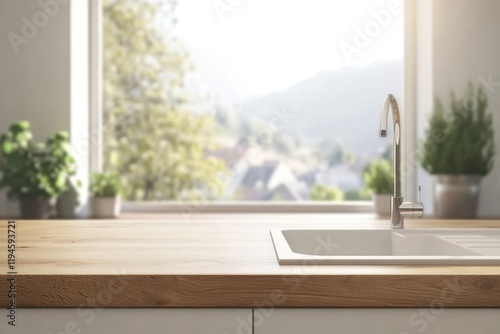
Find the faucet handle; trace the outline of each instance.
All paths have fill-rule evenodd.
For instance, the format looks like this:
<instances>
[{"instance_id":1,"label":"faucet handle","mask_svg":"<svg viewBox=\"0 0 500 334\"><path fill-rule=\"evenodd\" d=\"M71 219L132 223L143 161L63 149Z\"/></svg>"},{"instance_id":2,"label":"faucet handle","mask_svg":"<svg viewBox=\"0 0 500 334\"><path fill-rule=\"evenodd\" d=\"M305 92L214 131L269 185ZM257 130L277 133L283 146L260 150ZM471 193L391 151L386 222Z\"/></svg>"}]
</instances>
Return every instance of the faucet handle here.
<instances>
[{"instance_id":1,"label":"faucet handle","mask_svg":"<svg viewBox=\"0 0 500 334\"><path fill-rule=\"evenodd\" d=\"M419 193L418 198L418 202L403 202L399 207L400 213L403 217L414 218L422 218L424 213L424 208L421 199L421 186L419 186L418 191Z\"/></svg>"}]
</instances>

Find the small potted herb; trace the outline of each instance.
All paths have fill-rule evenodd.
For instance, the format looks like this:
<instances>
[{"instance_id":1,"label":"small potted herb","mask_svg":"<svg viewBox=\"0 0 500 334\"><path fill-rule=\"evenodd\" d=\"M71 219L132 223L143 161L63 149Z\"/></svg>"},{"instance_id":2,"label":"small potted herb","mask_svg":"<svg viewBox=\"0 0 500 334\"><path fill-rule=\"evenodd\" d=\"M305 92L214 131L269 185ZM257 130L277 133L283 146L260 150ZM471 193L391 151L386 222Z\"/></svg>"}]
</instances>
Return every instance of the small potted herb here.
<instances>
[{"instance_id":1,"label":"small potted herb","mask_svg":"<svg viewBox=\"0 0 500 334\"><path fill-rule=\"evenodd\" d=\"M449 110L445 111L442 103L438 97L435 101L434 108L424 140L420 158L422 166L434 179L434 214L441 218L476 218L480 188L480 183L483 177L487 175L493 167L495 151L494 146L494 135L492 114L487 112L488 104L487 96L481 87L476 90L470 83L466 95L463 99L457 99L452 92Z\"/></svg>"},{"instance_id":2,"label":"small potted herb","mask_svg":"<svg viewBox=\"0 0 500 334\"><path fill-rule=\"evenodd\" d=\"M380 216L390 216L390 210L391 196L393 196L394 179L392 166L386 159L382 159L370 163L366 168L363 175L366 186L373 192L373 197L376 213Z\"/></svg>"},{"instance_id":3,"label":"small potted herb","mask_svg":"<svg viewBox=\"0 0 500 334\"><path fill-rule=\"evenodd\" d=\"M0 189L7 189L7 198L18 200L20 205L20 214L22 219L45 219L49 217L52 207L52 200L67 189L66 181L70 176L75 174L75 161L70 152L69 135L65 132L60 132L51 137L44 143L33 143L29 122L24 121L13 124L9 127L8 131L0 136Z\"/></svg>"},{"instance_id":4,"label":"small potted herb","mask_svg":"<svg viewBox=\"0 0 500 334\"><path fill-rule=\"evenodd\" d=\"M92 196L90 199L91 213L92 217L99 218L113 218L118 216L120 212L121 202L120 198L121 182L118 174L113 173L109 174L101 173L94 173L92 176L89 190Z\"/></svg>"}]
</instances>

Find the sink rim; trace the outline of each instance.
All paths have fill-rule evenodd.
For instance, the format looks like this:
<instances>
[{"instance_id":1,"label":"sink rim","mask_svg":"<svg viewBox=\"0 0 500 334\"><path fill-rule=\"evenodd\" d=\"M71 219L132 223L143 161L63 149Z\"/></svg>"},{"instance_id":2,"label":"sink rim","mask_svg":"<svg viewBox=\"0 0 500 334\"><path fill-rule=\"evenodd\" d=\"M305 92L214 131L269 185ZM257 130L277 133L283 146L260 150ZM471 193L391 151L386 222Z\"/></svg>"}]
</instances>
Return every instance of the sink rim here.
<instances>
[{"instance_id":1,"label":"sink rim","mask_svg":"<svg viewBox=\"0 0 500 334\"><path fill-rule=\"evenodd\" d=\"M322 255L320 256L297 253L293 252L282 231L386 231L392 233L423 233L428 232L430 234L455 232L464 233L476 232L480 233L496 231L500 233L500 229L494 228L418 228L406 229L374 228L336 228L332 229L324 228L271 228L270 232L273 245L279 265L446 265L450 266L463 265L500 265L500 256L481 255L437 256L408 255L403 256L383 255L368 255L328 256Z\"/></svg>"}]
</instances>

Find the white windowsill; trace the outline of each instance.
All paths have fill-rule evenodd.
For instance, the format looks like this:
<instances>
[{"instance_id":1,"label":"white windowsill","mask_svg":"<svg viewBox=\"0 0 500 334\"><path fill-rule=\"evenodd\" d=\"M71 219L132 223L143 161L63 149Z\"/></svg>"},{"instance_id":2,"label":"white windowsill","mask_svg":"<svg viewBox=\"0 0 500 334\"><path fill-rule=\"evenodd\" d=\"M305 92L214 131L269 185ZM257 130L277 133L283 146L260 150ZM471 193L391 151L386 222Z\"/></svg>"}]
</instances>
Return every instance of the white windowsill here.
<instances>
[{"instance_id":1,"label":"white windowsill","mask_svg":"<svg viewBox=\"0 0 500 334\"><path fill-rule=\"evenodd\" d=\"M334 202L323 201L311 202L247 202L243 201L235 202L166 202L125 202L122 208L122 212L127 213L374 213L373 203L370 201L356 201Z\"/></svg>"}]
</instances>

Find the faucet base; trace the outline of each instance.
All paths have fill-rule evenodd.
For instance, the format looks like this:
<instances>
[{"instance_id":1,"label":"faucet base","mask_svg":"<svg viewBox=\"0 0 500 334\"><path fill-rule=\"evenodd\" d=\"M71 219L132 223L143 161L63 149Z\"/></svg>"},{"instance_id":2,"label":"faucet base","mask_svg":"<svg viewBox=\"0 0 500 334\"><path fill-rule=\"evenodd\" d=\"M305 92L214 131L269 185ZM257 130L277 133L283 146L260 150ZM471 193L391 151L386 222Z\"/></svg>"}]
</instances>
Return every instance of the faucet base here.
<instances>
[{"instance_id":1,"label":"faucet base","mask_svg":"<svg viewBox=\"0 0 500 334\"><path fill-rule=\"evenodd\" d=\"M391 197L391 228L394 229L404 229L404 217L400 212L400 207L403 202L404 202L404 198L402 197Z\"/></svg>"}]
</instances>

